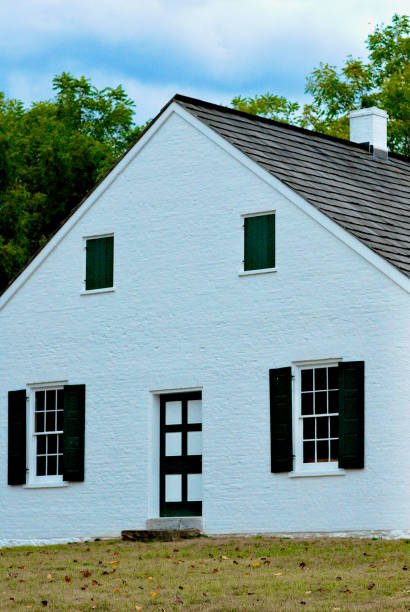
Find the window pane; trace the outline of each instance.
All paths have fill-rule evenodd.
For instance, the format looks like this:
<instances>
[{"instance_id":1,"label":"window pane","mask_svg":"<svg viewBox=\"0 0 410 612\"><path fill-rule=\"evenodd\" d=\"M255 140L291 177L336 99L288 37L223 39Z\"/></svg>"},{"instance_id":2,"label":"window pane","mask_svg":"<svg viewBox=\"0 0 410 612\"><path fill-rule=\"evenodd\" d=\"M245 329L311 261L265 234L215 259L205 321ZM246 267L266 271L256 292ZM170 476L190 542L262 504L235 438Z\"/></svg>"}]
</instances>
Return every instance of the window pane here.
<instances>
[{"instance_id":1,"label":"window pane","mask_svg":"<svg viewBox=\"0 0 410 612\"><path fill-rule=\"evenodd\" d=\"M55 455L50 455L49 457L48 455L47 468L47 475L56 475L57 473L57 459Z\"/></svg>"},{"instance_id":2,"label":"window pane","mask_svg":"<svg viewBox=\"0 0 410 612\"><path fill-rule=\"evenodd\" d=\"M46 412L46 431L55 431L56 414L53 410L53 412Z\"/></svg>"},{"instance_id":3,"label":"window pane","mask_svg":"<svg viewBox=\"0 0 410 612\"><path fill-rule=\"evenodd\" d=\"M45 392L43 391L39 391L35 393L35 410L38 411L43 411L44 409L44 400Z\"/></svg>"},{"instance_id":4,"label":"window pane","mask_svg":"<svg viewBox=\"0 0 410 612\"><path fill-rule=\"evenodd\" d=\"M338 461L338 440L332 440L330 441L331 457L330 461Z\"/></svg>"},{"instance_id":5,"label":"window pane","mask_svg":"<svg viewBox=\"0 0 410 612\"><path fill-rule=\"evenodd\" d=\"M182 501L182 479L181 475L177 474L168 475L168 473L165 477L165 502L178 502Z\"/></svg>"},{"instance_id":6,"label":"window pane","mask_svg":"<svg viewBox=\"0 0 410 612\"><path fill-rule=\"evenodd\" d=\"M313 418L307 418L303 419L303 437L305 440L308 439L315 439L315 419Z\"/></svg>"},{"instance_id":7,"label":"window pane","mask_svg":"<svg viewBox=\"0 0 410 612\"><path fill-rule=\"evenodd\" d=\"M63 473L63 457L64 456L61 455L57 456L57 469L58 475L62 475Z\"/></svg>"},{"instance_id":8,"label":"window pane","mask_svg":"<svg viewBox=\"0 0 410 612\"><path fill-rule=\"evenodd\" d=\"M64 391L65 390L61 389L57 391L57 409L63 410L64 406Z\"/></svg>"},{"instance_id":9,"label":"window pane","mask_svg":"<svg viewBox=\"0 0 410 612\"><path fill-rule=\"evenodd\" d=\"M57 444L58 442L57 451L58 453L62 453L63 451L63 438L62 434L59 434L57 437Z\"/></svg>"},{"instance_id":10,"label":"window pane","mask_svg":"<svg viewBox=\"0 0 410 612\"><path fill-rule=\"evenodd\" d=\"M188 410L187 421L189 424L194 423L202 423L201 412L201 408L202 402L199 398L198 400L188 400Z\"/></svg>"},{"instance_id":11,"label":"window pane","mask_svg":"<svg viewBox=\"0 0 410 612\"><path fill-rule=\"evenodd\" d=\"M314 453L315 443L313 442L304 442L303 445L304 459L304 463L311 463L315 461L315 451Z\"/></svg>"},{"instance_id":12,"label":"window pane","mask_svg":"<svg viewBox=\"0 0 410 612\"><path fill-rule=\"evenodd\" d=\"M57 411L57 430L62 431L63 429L63 415L64 415L63 411Z\"/></svg>"},{"instance_id":13,"label":"window pane","mask_svg":"<svg viewBox=\"0 0 410 612\"><path fill-rule=\"evenodd\" d=\"M328 388L331 389L338 389L338 367L332 367L328 368Z\"/></svg>"},{"instance_id":14,"label":"window pane","mask_svg":"<svg viewBox=\"0 0 410 612\"><path fill-rule=\"evenodd\" d=\"M37 457L37 476L42 476L46 475L46 457L42 456L44 457Z\"/></svg>"},{"instance_id":15,"label":"window pane","mask_svg":"<svg viewBox=\"0 0 410 612\"><path fill-rule=\"evenodd\" d=\"M182 436L181 432L174 432L168 433L168 431L165 435L165 456L181 456L182 452Z\"/></svg>"},{"instance_id":16,"label":"window pane","mask_svg":"<svg viewBox=\"0 0 410 612\"><path fill-rule=\"evenodd\" d=\"M48 436L40 435L38 436L36 436L37 442L37 453L38 455L45 454L46 452L46 437Z\"/></svg>"},{"instance_id":17,"label":"window pane","mask_svg":"<svg viewBox=\"0 0 410 612\"><path fill-rule=\"evenodd\" d=\"M187 433L187 455L200 455L202 452L202 431L193 431Z\"/></svg>"},{"instance_id":18,"label":"window pane","mask_svg":"<svg viewBox=\"0 0 410 612\"><path fill-rule=\"evenodd\" d=\"M302 393L302 415L306 415L313 414L313 393L308 392L310 393Z\"/></svg>"},{"instance_id":19,"label":"window pane","mask_svg":"<svg viewBox=\"0 0 410 612\"><path fill-rule=\"evenodd\" d=\"M38 413L36 413L35 418L35 431L38 432L43 432L44 430L44 413L42 412Z\"/></svg>"},{"instance_id":20,"label":"window pane","mask_svg":"<svg viewBox=\"0 0 410 612\"><path fill-rule=\"evenodd\" d=\"M181 401L170 401L166 402L165 409L165 421L166 425L181 424L182 422L182 405Z\"/></svg>"},{"instance_id":21,"label":"window pane","mask_svg":"<svg viewBox=\"0 0 410 612\"><path fill-rule=\"evenodd\" d=\"M327 411L327 394L324 390L324 392L319 392L315 393L315 413L318 414L325 414Z\"/></svg>"},{"instance_id":22,"label":"window pane","mask_svg":"<svg viewBox=\"0 0 410 612\"><path fill-rule=\"evenodd\" d=\"M54 390L50 390L46 392L46 410L49 411L54 411L56 406L56 391Z\"/></svg>"},{"instance_id":23,"label":"window pane","mask_svg":"<svg viewBox=\"0 0 410 612\"><path fill-rule=\"evenodd\" d=\"M326 368L316 368L315 371L315 390L323 390L327 388L326 381Z\"/></svg>"},{"instance_id":24,"label":"window pane","mask_svg":"<svg viewBox=\"0 0 410 612\"><path fill-rule=\"evenodd\" d=\"M330 437L338 437L338 423L339 419L336 415L335 417L330 417Z\"/></svg>"},{"instance_id":25,"label":"window pane","mask_svg":"<svg viewBox=\"0 0 410 612\"><path fill-rule=\"evenodd\" d=\"M339 393L338 391L329 391L328 395L329 397L329 413L338 413L339 411L338 403Z\"/></svg>"},{"instance_id":26,"label":"window pane","mask_svg":"<svg viewBox=\"0 0 410 612\"><path fill-rule=\"evenodd\" d=\"M317 438L328 438L328 417L321 417L316 419L317 431Z\"/></svg>"},{"instance_id":27,"label":"window pane","mask_svg":"<svg viewBox=\"0 0 410 612\"><path fill-rule=\"evenodd\" d=\"M301 373L301 384L302 382L301 390L304 391L309 391L313 390L313 370L302 370Z\"/></svg>"},{"instance_id":28,"label":"window pane","mask_svg":"<svg viewBox=\"0 0 410 612\"><path fill-rule=\"evenodd\" d=\"M328 461L329 451L329 444L327 440L325 441L318 441L317 444L317 462L321 462Z\"/></svg>"},{"instance_id":29,"label":"window pane","mask_svg":"<svg viewBox=\"0 0 410 612\"><path fill-rule=\"evenodd\" d=\"M48 443L47 450L48 454L53 454L57 453L57 435L48 435L47 438L48 438L47 445Z\"/></svg>"}]
</instances>

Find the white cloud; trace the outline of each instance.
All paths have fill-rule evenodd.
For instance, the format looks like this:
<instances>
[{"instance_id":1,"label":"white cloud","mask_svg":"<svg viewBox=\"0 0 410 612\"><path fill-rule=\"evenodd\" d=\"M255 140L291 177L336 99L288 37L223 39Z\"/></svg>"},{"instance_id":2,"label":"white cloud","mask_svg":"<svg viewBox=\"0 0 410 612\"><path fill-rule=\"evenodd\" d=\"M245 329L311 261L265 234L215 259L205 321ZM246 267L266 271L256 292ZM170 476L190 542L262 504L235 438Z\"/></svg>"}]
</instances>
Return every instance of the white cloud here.
<instances>
[{"instance_id":1,"label":"white cloud","mask_svg":"<svg viewBox=\"0 0 410 612\"><path fill-rule=\"evenodd\" d=\"M325 59L334 57L341 51L345 53L363 51L363 41L369 30L368 23L389 22L394 12L405 12L408 0L334 0L328 3L321 0L35 0L17 0L2 3L0 7L0 29L4 31L0 39L0 48L12 55L23 57L26 52L47 48L51 38L55 42L67 40L74 36L77 41L84 37L90 37L108 45L115 44L127 45L130 49L159 48L172 53L185 54L188 61L194 60L216 78L223 78L228 74L240 74L247 70L261 70L268 59L274 64L287 65L298 56L302 62L305 55L315 54Z\"/></svg>"}]
</instances>

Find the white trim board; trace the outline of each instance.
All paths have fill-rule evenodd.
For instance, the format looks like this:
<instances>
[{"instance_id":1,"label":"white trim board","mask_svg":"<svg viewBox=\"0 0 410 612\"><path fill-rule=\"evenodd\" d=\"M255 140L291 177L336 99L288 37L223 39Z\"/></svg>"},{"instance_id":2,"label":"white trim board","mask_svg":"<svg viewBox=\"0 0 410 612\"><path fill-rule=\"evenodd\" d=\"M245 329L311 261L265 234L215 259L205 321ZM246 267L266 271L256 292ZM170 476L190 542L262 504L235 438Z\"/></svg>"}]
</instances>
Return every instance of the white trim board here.
<instances>
[{"instance_id":1,"label":"white trim board","mask_svg":"<svg viewBox=\"0 0 410 612\"><path fill-rule=\"evenodd\" d=\"M174 113L184 119L197 130L202 133L273 188L326 229L338 239L357 253L408 293L410 293L410 279L343 228L326 216L278 179L273 176L209 127L174 101L158 117L153 124L94 190L90 195L55 234L30 264L22 272L0 298L0 311L11 298L23 285L83 216L126 168L168 119Z\"/></svg>"}]
</instances>

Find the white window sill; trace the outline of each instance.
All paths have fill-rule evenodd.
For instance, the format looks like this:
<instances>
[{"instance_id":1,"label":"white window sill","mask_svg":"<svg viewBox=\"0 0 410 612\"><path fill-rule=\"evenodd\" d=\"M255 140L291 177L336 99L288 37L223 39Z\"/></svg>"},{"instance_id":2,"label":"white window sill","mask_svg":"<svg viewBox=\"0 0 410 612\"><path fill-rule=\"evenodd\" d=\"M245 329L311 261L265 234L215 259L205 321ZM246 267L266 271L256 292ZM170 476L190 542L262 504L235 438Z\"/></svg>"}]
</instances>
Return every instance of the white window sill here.
<instances>
[{"instance_id":1,"label":"white window sill","mask_svg":"<svg viewBox=\"0 0 410 612\"><path fill-rule=\"evenodd\" d=\"M242 271L238 273L238 276L244 276L255 275L260 274L273 273L277 271L277 268L267 268L263 269L251 270L246 271Z\"/></svg>"},{"instance_id":2,"label":"white window sill","mask_svg":"<svg viewBox=\"0 0 410 612\"><path fill-rule=\"evenodd\" d=\"M318 469L314 471L300 470L296 470L288 474L288 477L292 478L305 477L311 477L334 476L342 476L346 475L346 471L342 469L326 470L322 470Z\"/></svg>"},{"instance_id":3,"label":"white window sill","mask_svg":"<svg viewBox=\"0 0 410 612\"><path fill-rule=\"evenodd\" d=\"M31 483L24 485L23 484L23 488L33 489L44 488L55 488L68 487L70 483L66 482L47 482L49 483L43 482L45 483Z\"/></svg>"},{"instance_id":4,"label":"white window sill","mask_svg":"<svg viewBox=\"0 0 410 612\"><path fill-rule=\"evenodd\" d=\"M88 290L84 290L80 292L80 295L84 295L97 294L101 293L114 292L116 289L116 287L111 287L107 288L104 288Z\"/></svg>"}]
</instances>

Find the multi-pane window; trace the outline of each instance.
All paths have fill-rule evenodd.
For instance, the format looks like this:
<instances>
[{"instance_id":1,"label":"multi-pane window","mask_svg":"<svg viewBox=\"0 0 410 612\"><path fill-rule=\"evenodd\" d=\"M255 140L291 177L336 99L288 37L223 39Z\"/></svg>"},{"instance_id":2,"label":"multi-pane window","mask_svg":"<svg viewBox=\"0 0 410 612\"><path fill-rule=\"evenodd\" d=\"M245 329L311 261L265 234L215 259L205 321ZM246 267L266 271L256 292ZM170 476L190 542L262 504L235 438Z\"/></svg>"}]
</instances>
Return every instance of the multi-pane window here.
<instances>
[{"instance_id":1,"label":"multi-pane window","mask_svg":"<svg viewBox=\"0 0 410 612\"><path fill-rule=\"evenodd\" d=\"M326 367L320 366L318 367L305 368L301 370L301 411L300 418L302 422L303 444L303 463L307 464L338 461L338 429L339 413L338 366L332 366Z\"/></svg>"},{"instance_id":2,"label":"multi-pane window","mask_svg":"<svg viewBox=\"0 0 410 612\"><path fill-rule=\"evenodd\" d=\"M64 389L48 389L35 391L35 424L34 428L35 444L36 468L36 476L56 476L62 474L63 440Z\"/></svg>"}]
</instances>

